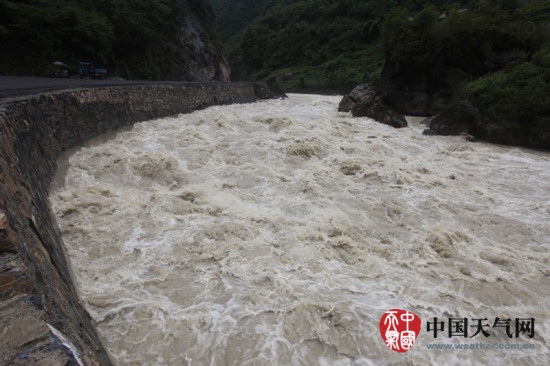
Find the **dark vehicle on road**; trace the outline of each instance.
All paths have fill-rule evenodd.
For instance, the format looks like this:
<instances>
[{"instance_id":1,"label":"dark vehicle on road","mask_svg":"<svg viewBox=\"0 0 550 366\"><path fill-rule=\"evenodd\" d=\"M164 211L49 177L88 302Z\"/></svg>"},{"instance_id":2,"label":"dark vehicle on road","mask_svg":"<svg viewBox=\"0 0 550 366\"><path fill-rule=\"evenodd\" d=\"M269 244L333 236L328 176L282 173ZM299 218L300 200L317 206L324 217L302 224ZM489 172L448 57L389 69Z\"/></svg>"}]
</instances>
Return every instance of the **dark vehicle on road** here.
<instances>
[{"instance_id":1,"label":"dark vehicle on road","mask_svg":"<svg viewBox=\"0 0 550 366\"><path fill-rule=\"evenodd\" d=\"M79 75L81 79L85 78L98 79L106 79L107 69L105 68L96 67L93 63L87 62L80 62L79 65L78 72L79 70Z\"/></svg>"}]
</instances>

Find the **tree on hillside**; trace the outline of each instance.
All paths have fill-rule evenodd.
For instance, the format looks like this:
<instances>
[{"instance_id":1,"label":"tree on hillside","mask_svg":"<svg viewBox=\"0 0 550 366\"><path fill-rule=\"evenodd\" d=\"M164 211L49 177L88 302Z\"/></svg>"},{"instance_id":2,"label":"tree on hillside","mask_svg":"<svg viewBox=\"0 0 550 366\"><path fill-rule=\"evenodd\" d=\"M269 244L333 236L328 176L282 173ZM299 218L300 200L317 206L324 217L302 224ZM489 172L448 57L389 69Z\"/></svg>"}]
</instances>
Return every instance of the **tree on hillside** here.
<instances>
[{"instance_id":1,"label":"tree on hillside","mask_svg":"<svg viewBox=\"0 0 550 366\"><path fill-rule=\"evenodd\" d=\"M182 62L180 52L182 48L181 25L190 10L198 18L206 32L198 35L203 43L216 43L213 27L213 16L208 0L99 0L88 2L73 0L0 0L0 72L6 74L47 75L51 73L50 67L53 61L59 60L74 66L81 60L92 62L116 70L121 76L129 78L160 78L167 73L175 63Z\"/></svg>"},{"instance_id":2,"label":"tree on hillside","mask_svg":"<svg viewBox=\"0 0 550 366\"><path fill-rule=\"evenodd\" d=\"M0 67L5 70L44 72L49 62L53 60L63 58L77 50L79 54L72 57L94 58L103 63L109 58L114 40L113 28L106 16L95 9L82 4L76 1L63 1L59 0L45 1L12 1L0 0L0 24L3 30L0 34L0 41L2 52Z\"/></svg>"}]
</instances>

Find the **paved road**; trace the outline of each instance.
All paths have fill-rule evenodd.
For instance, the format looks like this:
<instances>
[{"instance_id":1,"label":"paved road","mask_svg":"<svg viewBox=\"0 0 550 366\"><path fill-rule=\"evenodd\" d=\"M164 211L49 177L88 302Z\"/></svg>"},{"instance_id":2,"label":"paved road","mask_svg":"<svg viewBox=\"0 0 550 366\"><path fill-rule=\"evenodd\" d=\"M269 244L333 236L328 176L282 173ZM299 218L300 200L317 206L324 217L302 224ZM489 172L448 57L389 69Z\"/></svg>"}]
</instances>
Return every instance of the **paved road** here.
<instances>
[{"instance_id":1,"label":"paved road","mask_svg":"<svg viewBox=\"0 0 550 366\"><path fill-rule=\"evenodd\" d=\"M87 88L102 86L112 86L133 85L148 84L171 83L179 83L172 81L167 82L157 81L116 80L98 80L80 79L58 78L24 77L6 76L0 76L0 98L20 96L56 90L70 89Z\"/></svg>"}]
</instances>

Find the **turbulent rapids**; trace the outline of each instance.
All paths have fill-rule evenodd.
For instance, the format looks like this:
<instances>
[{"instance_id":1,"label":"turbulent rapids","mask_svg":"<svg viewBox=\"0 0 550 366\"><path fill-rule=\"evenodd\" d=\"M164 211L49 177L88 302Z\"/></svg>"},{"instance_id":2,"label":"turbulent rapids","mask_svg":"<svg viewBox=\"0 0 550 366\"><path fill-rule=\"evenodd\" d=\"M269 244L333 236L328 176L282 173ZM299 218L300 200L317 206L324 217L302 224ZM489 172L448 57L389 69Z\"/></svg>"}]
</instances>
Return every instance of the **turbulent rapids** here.
<instances>
[{"instance_id":1,"label":"turbulent rapids","mask_svg":"<svg viewBox=\"0 0 550 366\"><path fill-rule=\"evenodd\" d=\"M388 364L433 365L473 364L546 365L550 355L550 154L482 143L469 143L459 137L422 136L420 125L397 130L371 120L337 112L338 97L291 95L289 99L211 108L185 115L140 123L104 143L83 147L71 156L63 185L51 188L51 201L62 232L79 291L115 361L120 365L375 365ZM381 315L394 307L410 311L422 318L422 329L414 346L406 353L392 352L380 337L379 324ZM428 320L452 318L470 319L468 337L426 331ZM532 345L534 350L434 350L427 347L434 343L472 344L477 343ZM534 318L534 336L514 333L517 318ZM490 335L476 334L474 319L486 319ZM493 327L496 319L511 319L511 338L505 326Z\"/></svg>"}]
</instances>

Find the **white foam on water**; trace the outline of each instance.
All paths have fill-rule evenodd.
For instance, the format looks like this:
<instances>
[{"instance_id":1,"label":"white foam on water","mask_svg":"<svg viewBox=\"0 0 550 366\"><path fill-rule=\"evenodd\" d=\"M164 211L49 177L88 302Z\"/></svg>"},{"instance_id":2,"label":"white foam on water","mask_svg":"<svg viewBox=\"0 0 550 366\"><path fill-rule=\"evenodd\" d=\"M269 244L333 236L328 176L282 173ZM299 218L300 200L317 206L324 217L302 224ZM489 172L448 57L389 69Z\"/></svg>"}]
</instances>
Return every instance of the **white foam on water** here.
<instances>
[{"instance_id":1,"label":"white foam on water","mask_svg":"<svg viewBox=\"0 0 550 366\"><path fill-rule=\"evenodd\" d=\"M397 130L369 119L336 112L339 97L292 95L288 99L210 108L185 115L136 124L132 130L119 133L113 140L77 151L71 158L64 186L50 194L83 299L118 365L287 365L470 364L547 365L550 333L550 154L542 152L466 141L461 138L423 136L419 124ZM486 338L433 337L426 329L426 322L434 318L536 318L535 338L508 338L501 330ZM413 349L403 355L387 349L377 328L383 312L393 308L407 309L421 316L424 327ZM534 343L536 350L428 350L426 345L435 342L458 343Z\"/></svg>"}]
</instances>

